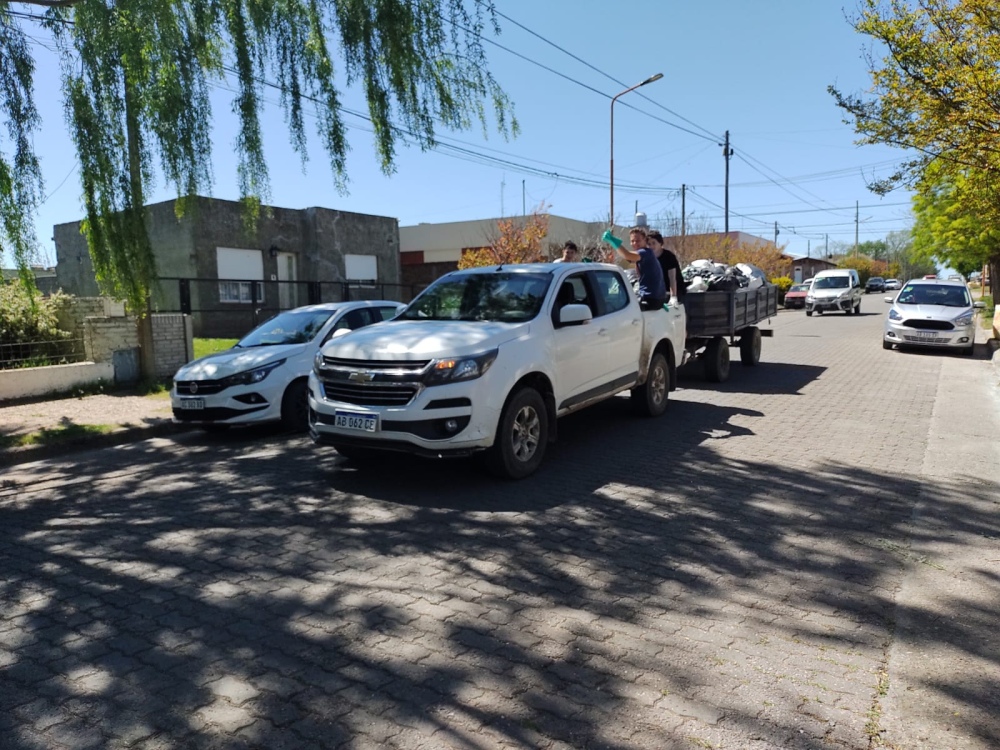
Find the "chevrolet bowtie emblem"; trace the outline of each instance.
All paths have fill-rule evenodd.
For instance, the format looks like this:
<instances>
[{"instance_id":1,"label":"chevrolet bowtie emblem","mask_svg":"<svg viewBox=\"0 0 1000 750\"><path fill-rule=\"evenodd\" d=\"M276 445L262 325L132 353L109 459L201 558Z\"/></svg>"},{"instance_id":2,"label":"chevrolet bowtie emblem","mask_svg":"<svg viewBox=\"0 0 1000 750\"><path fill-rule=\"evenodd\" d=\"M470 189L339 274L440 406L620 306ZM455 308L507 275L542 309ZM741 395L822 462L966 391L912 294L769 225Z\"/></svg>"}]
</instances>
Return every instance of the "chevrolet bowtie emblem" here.
<instances>
[{"instance_id":1,"label":"chevrolet bowtie emblem","mask_svg":"<svg viewBox=\"0 0 1000 750\"><path fill-rule=\"evenodd\" d=\"M374 378L373 373L366 371L354 371L349 374L348 379L353 382L362 383L371 382Z\"/></svg>"}]
</instances>

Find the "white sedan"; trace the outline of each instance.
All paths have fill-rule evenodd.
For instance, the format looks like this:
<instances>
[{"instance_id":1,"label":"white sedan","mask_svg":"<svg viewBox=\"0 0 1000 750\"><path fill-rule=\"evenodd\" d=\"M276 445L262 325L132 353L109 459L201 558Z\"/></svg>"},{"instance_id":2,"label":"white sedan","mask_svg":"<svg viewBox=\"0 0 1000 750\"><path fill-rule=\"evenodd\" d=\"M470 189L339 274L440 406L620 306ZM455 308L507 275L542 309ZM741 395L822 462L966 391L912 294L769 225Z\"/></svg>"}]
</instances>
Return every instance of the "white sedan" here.
<instances>
[{"instance_id":1,"label":"white sedan","mask_svg":"<svg viewBox=\"0 0 1000 750\"><path fill-rule=\"evenodd\" d=\"M974 350L975 336L975 310L985 306L983 302L973 302L964 282L933 279L921 279L908 281L895 297L886 295L885 300L892 303L885 320L883 339L883 349L910 346L957 349L963 354L972 356Z\"/></svg>"},{"instance_id":2,"label":"white sedan","mask_svg":"<svg viewBox=\"0 0 1000 750\"><path fill-rule=\"evenodd\" d=\"M288 429L305 430L308 424L307 380L316 353L327 340L359 328L393 318L406 305L390 301L357 301L306 306L280 313L251 331L231 349L211 354L182 366L175 375L170 395L174 421L195 424L207 430L222 430L234 425L279 421Z\"/></svg>"}]
</instances>

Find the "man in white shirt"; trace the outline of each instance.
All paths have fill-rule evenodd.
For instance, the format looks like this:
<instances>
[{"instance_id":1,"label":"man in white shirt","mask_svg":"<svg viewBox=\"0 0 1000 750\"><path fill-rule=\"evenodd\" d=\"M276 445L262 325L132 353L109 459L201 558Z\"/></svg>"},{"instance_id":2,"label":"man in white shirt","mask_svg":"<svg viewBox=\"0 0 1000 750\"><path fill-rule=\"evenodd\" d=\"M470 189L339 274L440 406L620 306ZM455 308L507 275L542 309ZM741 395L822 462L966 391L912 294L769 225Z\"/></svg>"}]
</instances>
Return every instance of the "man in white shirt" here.
<instances>
[{"instance_id":1,"label":"man in white shirt","mask_svg":"<svg viewBox=\"0 0 1000 750\"><path fill-rule=\"evenodd\" d=\"M578 262L581 260L580 253L575 243L571 241L567 241L563 247L563 253L561 258L552 261L556 263L567 262Z\"/></svg>"}]
</instances>

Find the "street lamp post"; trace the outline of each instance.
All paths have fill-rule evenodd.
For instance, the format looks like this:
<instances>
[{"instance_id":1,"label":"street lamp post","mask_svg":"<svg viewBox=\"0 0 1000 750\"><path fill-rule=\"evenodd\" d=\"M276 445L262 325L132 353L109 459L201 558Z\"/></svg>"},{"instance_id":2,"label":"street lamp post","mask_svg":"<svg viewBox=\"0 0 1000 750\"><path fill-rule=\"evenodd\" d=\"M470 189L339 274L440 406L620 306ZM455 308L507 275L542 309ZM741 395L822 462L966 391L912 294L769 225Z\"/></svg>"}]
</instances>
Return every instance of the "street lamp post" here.
<instances>
[{"instance_id":1,"label":"street lamp post","mask_svg":"<svg viewBox=\"0 0 1000 750\"><path fill-rule=\"evenodd\" d=\"M658 73L652 76L614 96L611 101L610 138L610 223L613 228L614 225L614 136L614 105L618 98L640 87L658 80L663 77L663 73Z\"/></svg>"}]
</instances>

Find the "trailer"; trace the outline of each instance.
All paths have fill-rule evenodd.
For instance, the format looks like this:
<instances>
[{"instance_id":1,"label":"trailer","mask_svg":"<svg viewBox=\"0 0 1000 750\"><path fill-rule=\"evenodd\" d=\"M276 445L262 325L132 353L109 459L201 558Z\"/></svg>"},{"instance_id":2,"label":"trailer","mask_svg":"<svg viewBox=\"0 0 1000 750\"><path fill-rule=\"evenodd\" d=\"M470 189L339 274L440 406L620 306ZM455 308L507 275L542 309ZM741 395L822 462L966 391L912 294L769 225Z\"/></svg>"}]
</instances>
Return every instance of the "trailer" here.
<instances>
[{"instance_id":1,"label":"trailer","mask_svg":"<svg viewBox=\"0 0 1000 750\"><path fill-rule=\"evenodd\" d=\"M773 336L773 328L760 329L759 324L777 314L778 287L768 283L756 288L746 288L733 291L713 291L686 294L684 304L686 316L685 362L697 356L703 363L707 381L721 383L728 379L730 371L729 346L739 346L741 363L747 366L755 366L760 360L762 336Z\"/></svg>"}]
</instances>

